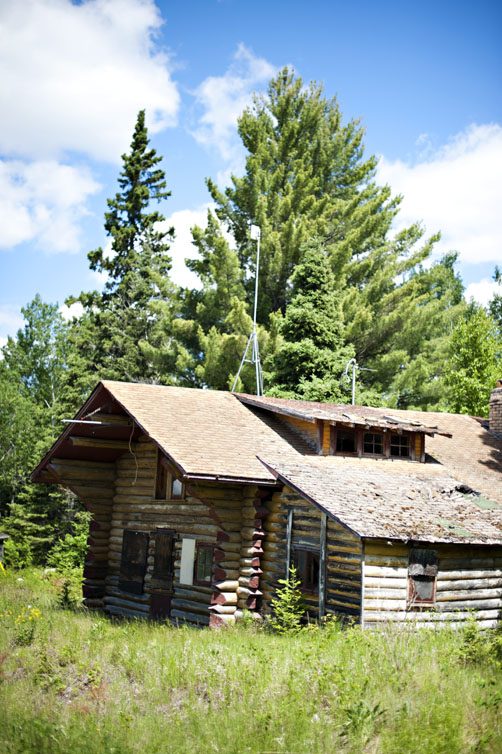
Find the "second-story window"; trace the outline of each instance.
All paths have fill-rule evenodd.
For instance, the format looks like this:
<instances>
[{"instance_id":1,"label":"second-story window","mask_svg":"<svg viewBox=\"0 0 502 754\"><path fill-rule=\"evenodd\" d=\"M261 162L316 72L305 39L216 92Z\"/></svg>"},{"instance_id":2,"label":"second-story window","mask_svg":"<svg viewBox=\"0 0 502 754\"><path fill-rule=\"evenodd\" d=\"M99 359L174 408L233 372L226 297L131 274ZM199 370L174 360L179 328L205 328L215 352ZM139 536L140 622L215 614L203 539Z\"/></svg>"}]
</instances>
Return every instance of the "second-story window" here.
<instances>
[{"instance_id":1,"label":"second-story window","mask_svg":"<svg viewBox=\"0 0 502 754\"><path fill-rule=\"evenodd\" d=\"M356 452L356 432L349 430L338 429L336 435L336 453L343 454L348 453L352 454Z\"/></svg>"},{"instance_id":2,"label":"second-story window","mask_svg":"<svg viewBox=\"0 0 502 754\"><path fill-rule=\"evenodd\" d=\"M410 453L410 449L409 438L407 435L396 435L392 434L390 441L390 455L394 457L409 457Z\"/></svg>"},{"instance_id":3,"label":"second-story window","mask_svg":"<svg viewBox=\"0 0 502 754\"><path fill-rule=\"evenodd\" d=\"M379 433L375 433L365 432L363 442L363 451L365 454L380 455L383 453L383 435Z\"/></svg>"}]
</instances>

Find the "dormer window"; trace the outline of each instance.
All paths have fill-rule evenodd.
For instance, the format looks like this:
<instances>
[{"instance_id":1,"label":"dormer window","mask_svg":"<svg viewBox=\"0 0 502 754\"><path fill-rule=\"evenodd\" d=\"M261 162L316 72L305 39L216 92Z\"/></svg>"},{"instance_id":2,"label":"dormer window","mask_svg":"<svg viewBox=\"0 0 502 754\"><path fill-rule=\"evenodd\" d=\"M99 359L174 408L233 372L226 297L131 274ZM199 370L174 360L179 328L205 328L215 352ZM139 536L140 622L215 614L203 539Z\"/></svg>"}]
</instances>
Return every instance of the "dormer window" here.
<instances>
[{"instance_id":1,"label":"dormer window","mask_svg":"<svg viewBox=\"0 0 502 754\"><path fill-rule=\"evenodd\" d=\"M383 434L378 433L364 432L363 446L364 454L379 455L383 455Z\"/></svg>"},{"instance_id":2,"label":"dormer window","mask_svg":"<svg viewBox=\"0 0 502 754\"><path fill-rule=\"evenodd\" d=\"M393 457L410 457L410 449L409 436L405 435L400 435L392 434L390 441L390 455Z\"/></svg>"},{"instance_id":3,"label":"dormer window","mask_svg":"<svg viewBox=\"0 0 502 754\"><path fill-rule=\"evenodd\" d=\"M336 436L336 453L345 454L355 454L357 449L356 444L356 433L352 430L338 429Z\"/></svg>"}]
</instances>

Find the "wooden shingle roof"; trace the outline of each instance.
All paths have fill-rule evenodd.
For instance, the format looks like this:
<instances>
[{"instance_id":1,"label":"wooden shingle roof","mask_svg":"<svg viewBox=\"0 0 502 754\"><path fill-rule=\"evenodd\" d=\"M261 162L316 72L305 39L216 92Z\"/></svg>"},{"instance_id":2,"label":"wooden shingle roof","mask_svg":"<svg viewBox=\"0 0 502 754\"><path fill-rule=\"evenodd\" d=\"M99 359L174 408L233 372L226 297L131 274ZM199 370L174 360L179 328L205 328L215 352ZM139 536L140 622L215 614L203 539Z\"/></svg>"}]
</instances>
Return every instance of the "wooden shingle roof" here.
<instances>
[{"instance_id":1,"label":"wooden shingle roof","mask_svg":"<svg viewBox=\"0 0 502 754\"><path fill-rule=\"evenodd\" d=\"M470 494L463 494L457 481L440 465L417 464L413 466L403 461L388 464L368 461L362 464L356 459L342 459L335 457L320 457L297 464L289 464L277 459L261 459L278 479L362 538L371 538L438 543L502 544L502 507L485 498Z\"/></svg>"}]
</instances>

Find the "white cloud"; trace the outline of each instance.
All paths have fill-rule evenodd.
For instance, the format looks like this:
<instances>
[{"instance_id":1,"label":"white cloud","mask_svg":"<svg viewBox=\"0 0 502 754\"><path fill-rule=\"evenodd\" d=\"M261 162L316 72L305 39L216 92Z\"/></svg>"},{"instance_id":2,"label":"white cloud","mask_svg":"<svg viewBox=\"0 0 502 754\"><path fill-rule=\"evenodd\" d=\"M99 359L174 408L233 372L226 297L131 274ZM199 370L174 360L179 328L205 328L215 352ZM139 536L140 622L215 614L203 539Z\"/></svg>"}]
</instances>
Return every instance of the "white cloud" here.
<instances>
[{"instance_id":1,"label":"white cloud","mask_svg":"<svg viewBox=\"0 0 502 754\"><path fill-rule=\"evenodd\" d=\"M88 168L75 166L63 165L53 161L27 163L15 160L6 162L0 161L0 215L2 219L0 226L0 248L10 248L22 242L35 240L37 246L50 253L57 252L76 252L80 247L80 232L79 223L86 210L86 200L101 187L94 181Z\"/></svg>"},{"instance_id":2,"label":"white cloud","mask_svg":"<svg viewBox=\"0 0 502 754\"><path fill-rule=\"evenodd\" d=\"M169 252L172 258L171 279L178 285L191 288L200 288L200 279L186 267L184 259L196 259L198 255L196 247L192 243L191 228L195 225L202 227L207 226L207 211L214 206L209 203L193 210L187 209L175 212L163 222L158 224L158 228L165 231L174 226L176 235L175 240L171 243Z\"/></svg>"},{"instance_id":3,"label":"white cloud","mask_svg":"<svg viewBox=\"0 0 502 754\"><path fill-rule=\"evenodd\" d=\"M81 303L77 301L69 306L65 304L60 307L59 311L65 321L71 321L74 317L78 318L82 315L83 311L83 307Z\"/></svg>"},{"instance_id":4,"label":"white cloud","mask_svg":"<svg viewBox=\"0 0 502 754\"><path fill-rule=\"evenodd\" d=\"M473 125L457 135L448 144L433 152L425 134L419 136L419 147L426 147L415 164L398 161L392 162L381 156L378 165L377 179L379 183L389 183L394 193L402 193L404 197L396 223L397 231L419 219L425 224L428 234L441 230L442 239L436 248L438 253L454 250L459 252L461 262L475 264L501 261L502 213L499 206L502 193L502 126L497 124L483 125Z\"/></svg>"},{"instance_id":5,"label":"white cloud","mask_svg":"<svg viewBox=\"0 0 502 754\"><path fill-rule=\"evenodd\" d=\"M468 301L471 297L478 303L486 307L496 293L502 296L502 287L496 282L487 278L483 278L482 280L469 284L466 289L465 293L465 297Z\"/></svg>"},{"instance_id":6,"label":"white cloud","mask_svg":"<svg viewBox=\"0 0 502 754\"><path fill-rule=\"evenodd\" d=\"M67 150L79 151L99 160L117 161L127 147L138 109L146 108L150 131L155 132L175 123L180 100L176 85L170 77L170 57L155 45L156 34L163 23L160 12L153 0L84 0L78 4L67 0L23 0L23 2L0 2L0 108L2 112L0 127L0 151L5 155L28 157L32 159L60 158Z\"/></svg>"},{"instance_id":7,"label":"white cloud","mask_svg":"<svg viewBox=\"0 0 502 754\"><path fill-rule=\"evenodd\" d=\"M237 120L245 108L251 104L253 90L265 84L278 70L265 59L256 57L242 42L238 47L230 66L223 76L211 76L205 79L195 91L197 102L205 111L200 120L200 125L192 134L203 145L216 148L224 159L236 164L236 171L243 161L243 152L236 132Z\"/></svg>"}]
</instances>

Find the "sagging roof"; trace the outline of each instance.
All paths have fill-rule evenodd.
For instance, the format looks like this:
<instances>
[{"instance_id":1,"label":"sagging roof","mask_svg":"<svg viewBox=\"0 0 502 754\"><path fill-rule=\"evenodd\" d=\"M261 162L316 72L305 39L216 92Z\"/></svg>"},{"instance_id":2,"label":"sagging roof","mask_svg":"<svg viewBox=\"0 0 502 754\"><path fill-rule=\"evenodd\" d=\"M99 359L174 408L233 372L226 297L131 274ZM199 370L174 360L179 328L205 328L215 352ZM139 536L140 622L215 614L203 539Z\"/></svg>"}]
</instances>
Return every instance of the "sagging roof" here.
<instances>
[{"instance_id":1,"label":"sagging roof","mask_svg":"<svg viewBox=\"0 0 502 754\"><path fill-rule=\"evenodd\" d=\"M327 421L331 423L399 430L407 430L429 435L439 434L451 438L451 433L432 422L428 413L419 419L406 416L407 412L400 411L396 412L390 409L382 409L360 406L349 406L340 404L322 403L289 399L271 398L264 396L259 397L246 394L235 394L243 403L265 409L276 413L310 422L314 422L319 419Z\"/></svg>"},{"instance_id":2,"label":"sagging roof","mask_svg":"<svg viewBox=\"0 0 502 754\"><path fill-rule=\"evenodd\" d=\"M283 461L262 456L263 463L285 484L362 538L439 543L502 544L502 507L476 494L461 485L441 466L423 464L412 467L401 460L390 465L361 463L354 459L331 457L319 457L297 464L288 464Z\"/></svg>"}]
</instances>

